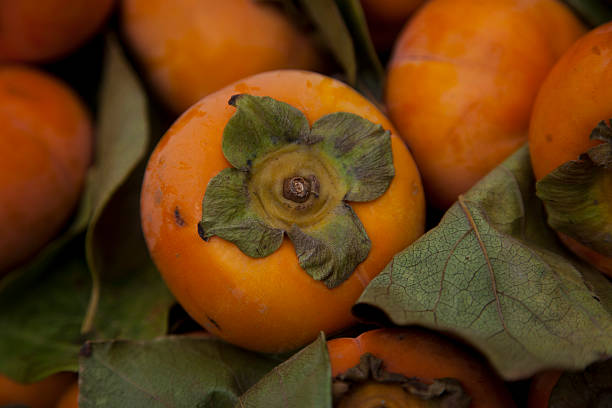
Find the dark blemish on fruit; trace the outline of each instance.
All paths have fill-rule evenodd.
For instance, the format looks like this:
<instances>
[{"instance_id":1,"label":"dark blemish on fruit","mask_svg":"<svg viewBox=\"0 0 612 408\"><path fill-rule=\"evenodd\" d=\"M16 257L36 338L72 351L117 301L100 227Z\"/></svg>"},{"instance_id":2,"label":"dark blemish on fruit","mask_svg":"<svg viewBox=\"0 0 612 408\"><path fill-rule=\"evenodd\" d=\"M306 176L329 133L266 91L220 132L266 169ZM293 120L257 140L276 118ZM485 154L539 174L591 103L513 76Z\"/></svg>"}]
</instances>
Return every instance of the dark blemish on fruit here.
<instances>
[{"instance_id":1,"label":"dark blemish on fruit","mask_svg":"<svg viewBox=\"0 0 612 408\"><path fill-rule=\"evenodd\" d=\"M207 236L206 238L205 232L203 228L200 223L198 223L197 228L198 234L203 241L208 242L209 238Z\"/></svg>"},{"instance_id":2,"label":"dark blemish on fruit","mask_svg":"<svg viewBox=\"0 0 612 408\"><path fill-rule=\"evenodd\" d=\"M207 315L208 316L206 316L209 321L220 331L221 331L221 328L217 322L213 319Z\"/></svg>"},{"instance_id":3,"label":"dark blemish on fruit","mask_svg":"<svg viewBox=\"0 0 612 408\"><path fill-rule=\"evenodd\" d=\"M599 47L598 46L594 46L592 49L593 53L597 55L601 55L601 51Z\"/></svg>"},{"instance_id":4,"label":"dark blemish on fruit","mask_svg":"<svg viewBox=\"0 0 612 408\"><path fill-rule=\"evenodd\" d=\"M553 140L553 138L551 134L546 134L545 138L547 142L552 142Z\"/></svg>"},{"instance_id":5,"label":"dark blemish on fruit","mask_svg":"<svg viewBox=\"0 0 612 408\"><path fill-rule=\"evenodd\" d=\"M185 222L181 215L178 207L176 207L174 211L174 215L176 224L180 227L183 227L185 224Z\"/></svg>"}]
</instances>

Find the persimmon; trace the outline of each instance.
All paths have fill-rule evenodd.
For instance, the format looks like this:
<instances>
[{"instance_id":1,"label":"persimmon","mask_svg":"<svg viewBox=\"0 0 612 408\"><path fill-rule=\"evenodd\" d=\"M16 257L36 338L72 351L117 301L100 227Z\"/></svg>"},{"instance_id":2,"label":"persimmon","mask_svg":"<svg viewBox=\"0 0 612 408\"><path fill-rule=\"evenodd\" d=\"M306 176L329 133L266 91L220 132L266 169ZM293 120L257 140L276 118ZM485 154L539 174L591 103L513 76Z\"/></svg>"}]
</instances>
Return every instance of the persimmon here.
<instances>
[{"instance_id":1,"label":"persimmon","mask_svg":"<svg viewBox=\"0 0 612 408\"><path fill-rule=\"evenodd\" d=\"M40 381L29 384L25 384L14 381L5 376L0 374L0 406L12 404L22 404L32 408L54 408L61 396L74 380L76 376L72 373L62 372L50 376Z\"/></svg>"},{"instance_id":2,"label":"persimmon","mask_svg":"<svg viewBox=\"0 0 612 408\"><path fill-rule=\"evenodd\" d=\"M558 57L584 32L585 28L566 6L555 0L433 0L426 3L407 24L398 38L389 64L385 99L391 119L410 148L421 171L428 201L436 207L445 208L527 140L529 117L538 88Z\"/></svg>"},{"instance_id":3,"label":"persimmon","mask_svg":"<svg viewBox=\"0 0 612 408\"><path fill-rule=\"evenodd\" d=\"M531 381L528 395L527 408L548 408L551 394L553 389L559 380L563 372L558 370L551 370L536 374Z\"/></svg>"},{"instance_id":4,"label":"persimmon","mask_svg":"<svg viewBox=\"0 0 612 408\"><path fill-rule=\"evenodd\" d=\"M0 151L3 158L0 164L0 272L5 272L28 259L46 244L61 229L77 203L90 159L92 146L92 126L88 112L79 98L66 84L39 70L22 66L0 66L0 126L3 130L0 136Z\"/></svg>"},{"instance_id":5,"label":"persimmon","mask_svg":"<svg viewBox=\"0 0 612 408\"><path fill-rule=\"evenodd\" d=\"M381 406L398 407L435 407L442 406L482 408L494 408L515 407L508 391L501 380L478 355L436 333L416 328L404 329L378 329L365 332L355 338L338 338L329 340L327 344L334 381L334 392L338 407L366 407Z\"/></svg>"},{"instance_id":6,"label":"persimmon","mask_svg":"<svg viewBox=\"0 0 612 408\"><path fill-rule=\"evenodd\" d=\"M57 403L56 408L78 408L78 403L79 387L78 382L74 382L62 395Z\"/></svg>"},{"instance_id":7,"label":"persimmon","mask_svg":"<svg viewBox=\"0 0 612 408\"><path fill-rule=\"evenodd\" d=\"M90 38L101 26L109 14L114 4L114 0L0 0L0 61L21 62L46 62L63 56L74 50Z\"/></svg>"},{"instance_id":8,"label":"persimmon","mask_svg":"<svg viewBox=\"0 0 612 408\"><path fill-rule=\"evenodd\" d=\"M309 37L297 29L277 7L269 3L249 0L174 0L123 0L122 5L122 27L128 41L150 80L160 96L174 112L180 113L204 96L246 76L270 70L290 68L316 70L321 62L318 53Z\"/></svg>"},{"instance_id":9,"label":"persimmon","mask_svg":"<svg viewBox=\"0 0 612 408\"><path fill-rule=\"evenodd\" d=\"M569 249L612 277L612 251L609 237L612 230L610 226L612 191L612 176L609 169L598 172L581 173L576 166L590 166L587 153L592 149L604 148L604 140L590 136L600 132L607 133L610 125L605 125L612 117L612 95L607 90L612 84L612 23L608 23L593 30L578 40L558 61L542 85L534 105L529 132L529 142L532 165L538 184L538 195L544 200L552 226ZM545 178L548 187L543 188ZM569 172L569 178L562 175ZM571 206L568 199L574 202ZM553 179L559 181L552 184Z\"/></svg>"},{"instance_id":10,"label":"persimmon","mask_svg":"<svg viewBox=\"0 0 612 408\"><path fill-rule=\"evenodd\" d=\"M382 270L394 254L415 240L424 231L424 197L418 170L409 152L388 120L369 101L339 81L308 71L282 70L253 75L209 95L187 110L167 131L148 160L141 196L141 220L148 248L165 281L183 308L209 332L242 347L269 353L295 349L313 340L321 330L330 334L355 322L349 310L370 280Z\"/></svg>"}]
</instances>

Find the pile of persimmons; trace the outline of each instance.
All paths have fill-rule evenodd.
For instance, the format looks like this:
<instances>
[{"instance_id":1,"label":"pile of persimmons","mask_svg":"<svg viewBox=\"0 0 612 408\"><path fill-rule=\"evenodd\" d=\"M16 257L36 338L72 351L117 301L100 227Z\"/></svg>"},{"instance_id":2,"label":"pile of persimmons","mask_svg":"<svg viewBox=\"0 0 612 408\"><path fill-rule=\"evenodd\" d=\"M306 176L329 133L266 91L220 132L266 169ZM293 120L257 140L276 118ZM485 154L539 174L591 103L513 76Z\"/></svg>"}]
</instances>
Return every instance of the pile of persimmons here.
<instances>
[{"instance_id":1,"label":"pile of persimmons","mask_svg":"<svg viewBox=\"0 0 612 408\"><path fill-rule=\"evenodd\" d=\"M0 407L368 407L527 408L612 407L612 15L612 1L599 0L0 0L0 385Z\"/></svg>"}]
</instances>

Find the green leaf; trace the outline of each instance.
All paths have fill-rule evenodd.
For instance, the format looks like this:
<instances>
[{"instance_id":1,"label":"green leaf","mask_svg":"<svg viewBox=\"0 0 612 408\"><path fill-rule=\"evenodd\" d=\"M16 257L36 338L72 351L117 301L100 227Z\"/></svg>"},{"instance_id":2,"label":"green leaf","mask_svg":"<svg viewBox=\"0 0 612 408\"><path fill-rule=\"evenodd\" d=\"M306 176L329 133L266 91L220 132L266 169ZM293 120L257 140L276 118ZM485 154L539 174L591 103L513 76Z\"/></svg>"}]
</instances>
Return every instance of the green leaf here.
<instances>
[{"instance_id":1,"label":"green leaf","mask_svg":"<svg viewBox=\"0 0 612 408\"><path fill-rule=\"evenodd\" d=\"M591 139L603 140L605 142L592 148L576 160L569 161L561 165L537 182L536 187L537 196L544 202L548 217L548 223L554 230L564 233L582 244L605 256L612 256L612 205L609 198L609 186L612 180L612 128L608 127L605 122L601 122L591 135Z\"/></svg>"},{"instance_id":2,"label":"green leaf","mask_svg":"<svg viewBox=\"0 0 612 408\"><path fill-rule=\"evenodd\" d=\"M268 97L262 97L245 94L237 94L230 99L229 104L235 106L237 110L228 122L224 130L222 146L223 153L232 166L245 171L251 168L253 162L257 157L261 157L285 145L305 138L308 134L310 129L308 121L301 111L290 105Z\"/></svg>"},{"instance_id":3,"label":"green leaf","mask_svg":"<svg viewBox=\"0 0 612 408\"><path fill-rule=\"evenodd\" d=\"M287 233L294 245L300 266L314 279L321 281L329 288L335 288L347 279L367 256L371 247L371 242L362 224L350 206L342 203L334 209L326 222L302 229L294 224Z\"/></svg>"},{"instance_id":4,"label":"green leaf","mask_svg":"<svg viewBox=\"0 0 612 408\"><path fill-rule=\"evenodd\" d=\"M235 408L284 407L299 408L303 407L332 408L331 381L331 366L324 337L322 333L318 339L281 364L265 376L241 397Z\"/></svg>"},{"instance_id":5,"label":"green leaf","mask_svg":"<svg viewBox=\"0 0 612 408\"><path fill-rule=\"evenodd\" d=\"M88 301L91 284L90 275L86 265L81 236L69 239L60 239L46 249L44 254L17 275L9 276L0 283L0 372L19 382L33 382L38 381L58 371L75 371L77 367L78 352L83 339L80 333L81 324Z\"/></svg>"},{"instance_id":6,"label":"green leaf","mask_svg":"<svg viewBox=\"0 0 612 408\"><path fill-rule=\"evenodd\" d=\"M332 159L349 188L344 200L351 201L371 201L382 195L388 188L394 176L394 170L390 136L390 132L380 126L352 113L340 112L324 116L313 124L310 139L322 141L317 145Z\"/></svg>"},{"instance_id":7,"label":"green leaf","mask_svg":"<svg viewBox=\"0 0 612 408\"><path fill-rule=\"evenodd\" d=\"M524 146L488 175L448 210L439 224L402 252L371 282L354 308L356 316L367 318L373 307L383 312L397 325L417 324L430 328L453 333L478 348L505 379L512 380L528 377L538 371L554 368L579 369L612 353L612 317L585 283L576 267L564 257L542 216L542 205L535 197L528 150Z\"/></svg>"},{"instance_id":8,"label":"green leaf","mask_svg":"<svg viewBox=\"0 0 612 408\"><path fill-rule=\"evenodd\" d=\"M144 172L144 159L147 154L149 142L149 127L146 95L138 77L125 58L115 38L111 36L108 40L99 106L96 161L91 171L92 190L85 191L93 209L86 236L86 254L93 281L92 293L81 331L91 338L149 338L165 333L167 314L173 299L152 263L141 232L139 206L139 192Z\"/></svg>"},{"instance_id":9,"label":"green leaf","mask_svg":"<svg viewBox=\"0 0 612 408\"><path fill-rule=\"evenodd\" d=\"M583 372L567 372L562 375L553 389L550 397L548 407L551 408L581 408L586 407L603 408L612 406L612 358L604 362L594 364L588 367Z\"/></svg>"},{"instance_id":10,"label":"green leaf","mask_svg":"<svg viewBox=\"0 0 612 408\"><path fill-rule=\"evenodd\" d=\"M334 0L299 0L299 3L315 26L324 43L329 49L331 53L346 75L346 79L349 84L354 85L357 78L357 64L353 40L350 32L337 5Z\"/></svg>"},{"instance_id":11,"label":"green leaf","mask_svg":"<svg viewBox=\"0 0 612 408\"><path fill-rule=\"evenodd\" d=\"M247 187L248 173L232 168L225 168L208 183L202 206L202 220L199 225L200 236L205 239L216 235L233 243L239 247L242 252L252 257L266 257L278 249L282 243L284 231L270 227L259 217L257 213L251 210L249 203L249 195Z\"/></svg>"},{"instance_id":12,"label":"green leaf","mask_svg":"<svg viewBox=\"0 0 612 408\"><path fill-rule=\"evenodd\" d=\"M566 4L572 8L575 12L579 16L592 27L600 25L608 21L612 20L612 5L608 4L601 0L564 0Z\"/></svg>"},{"instance_id":13,"label":"green leaf","mask_svg":"<svg viewBox=\"0 0 612 408\"><path fill-rule=\"evenodd\" d=\"M247 351L213 338L171 336L148 341L112 341L88 343L82 350L80 365L80 396L79 407L129 407L133 408L178 407L233 407L239 396L279 362L276 358Z\"/></svg>"},{"instance_id":14,"label":"green leaf","mask_svg":"<svg viewBox=\"0 0 612 408\"><path fill-rule=\"evenodd\" d=\"M357 75L356 88L370 99L376 102L382 101L385 78L385 71L379 59L375 48L371 39L365 16L359 0L335 0L336 3L351 34L354 44L357 62Z\"/></svg>"}]
</instances>

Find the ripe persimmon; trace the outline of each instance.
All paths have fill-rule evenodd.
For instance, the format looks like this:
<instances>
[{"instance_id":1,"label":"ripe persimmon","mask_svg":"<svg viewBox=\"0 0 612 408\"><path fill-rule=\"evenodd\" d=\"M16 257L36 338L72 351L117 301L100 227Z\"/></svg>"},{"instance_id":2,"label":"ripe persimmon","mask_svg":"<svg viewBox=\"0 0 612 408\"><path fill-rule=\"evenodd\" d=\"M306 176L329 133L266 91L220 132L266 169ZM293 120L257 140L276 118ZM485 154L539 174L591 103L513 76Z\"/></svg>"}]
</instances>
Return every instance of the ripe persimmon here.
<instances>
[{"instance_id":1,"label":"ripe persimmon","mask_svg":"<svg viewBox=\"0 0 612 408\"><path fill-rule=\"evenodd\" d=\"M3 158L0 162L0 272L4 272L29 258L45 245L62 227L77 203L90 159L92 144L92 127L89 115L80 99L67 85L39 70L22 66L0 66L0 151Z\"/></svg>"},{"instance_id":2,"label":"ripe persimmon","mask_svg":"<svg viewBox=\"0 0 612 408\"><path fill-rule=\"evenodd\" d=\"M75 379L75 375L71 373L63 372L49 376L40 381L29 384L25 384L14 381L5 376L0 374L0 406L18 404L22 404L32 408L54 408L61 396Z\"/></svg>"},{"instance_id":3,"label":"ripe persimmon","mask_svg":"<svg viewBox=\"0 0 612 408\"><path fill-rule=\"evenodd\" d=\"M388 406L431 407L445 406L480 408L502 408L515 406L509 393L501 380L478 355L436 333L416 328L404 329L378 329L365 332L355 338L338 338L329 340L327 344L331 365L335 397L339 408L354 407ZM453 403L447 400L443 406L443 399L452 399ZM429 387L436 382L436 387Z\"/></svg>"},{"instance_id":4,"label":"ripe persimmon","mask_svg":"<svg viewBox=\"0 0 612 408\"><path fill-rule=\"evenodd\" d=\"M177 113L181 113L202 97L246 76L270 70L290 68L303 69L317 69L320 64L318 53L308 36L298 30L275 5L249 0L123 0L122 5L122 27L128 41L154 87L167 105Z\"/></svg>"},{"instance_id":5,"label":"ripe persimmon","mask_svg":"<svg viewBox=\"0 0 612 408\"><path fill-rule=\"evenodd\" d=\"M584 162L580 157L603 142L591 137L592 133L605 132L612 117L612 95L608 90L612 84L612 23L608 23L593 30L578 40L558 61L542 85L534 105L529 132L529 142L532 165L538 184L538 194L544 201L551 221L552 212L572 219L564 225L553 222L552 227L557 230L562 241L574 252L612 277L612 252L610 248L610 218L612 214L609 204L612 199L612 175L609 170L601 172L601 181L588 188L586 180L595 180L595 174L584 174L585 179L577 184L584 190L576 193L578 209L570 215L565 206L565 216L552 208L550 192L542 194L541 184L544 178L573 161L577 164ZM569 194L571 182L559 192L560 198L575 197ZM587 200L601 205L588 206ZM598 240L600 245L596 242L586 242L593 239ZM598 129L598 124L603 123L603 127ZM578 174L573 172L572 179Z\"/></svg>"},{"instance_id":6,"label":"ripe persimmon","mask_svg":"<svg viewBox=\"0 0 612 408\"><path fill-rule=\"evenodd\" d=\"M559 380L563 372L558 370L551 370L539 373L534 376L531 381L528 395L527 408L548 408L551 394L553 389Z\"/></svg>"},{"instance_id":7,"label":"ripe persimmon","mask_svg":"<svg viewBox=\"0 0 612 408\"><path fill-rule=\"evenodd\" d=\"M370 280L382 270L394 254L415 240L424 231L424 197L418 171L410 154L389 121L369 101L339 81L308 71L282 70L253 75L208 96L187 110L164 135L148 161L141 196L141 219L148 248L165 281L183 308L209 332L242 347L269 353L295 349L315 339L321 330L330 334L355 322L349 310ZM341 164L327 155L331 151L342 152ZM368 145L359 144L352 138L364 134ZM341 138L332 139L325 134L336 131ZM301 138L287 144L292 134ZM219 237L232 236L233 242Z\"/></svg>"},{"instance_id":8,"label":"ripe persimmon","mask_svg":"<svg viewBox=\"0 0 612 408\"><path fill-rule=\"evenodd\" d=\"M61 57L79 47L98 30L109 14L115 0L0 0L0 61L23 62L44 62Z\"/></svg>"},{"instance_id":9,"label":"ripe persimmon","mask_svg":"<svg viewBox=\"0 0 612 408\"><path fill-rule=\"evenodd\" d=\"M79 387L78 382L74 382L61 396L55 408L78 408L78 403Z\"/></svg>"},{"instance_id":10,"label":"ripe persimmon","mask_svg":"<svg viewBox=\"0 0 612 408\"><path fill-rule=\"evenodd\" d=\"M556 60L586 29L567 7L556 0L433 0L426 3L410 20L398 38L389 64L385 98L391 119L410 148L421 171L428 201L438 208L445 208L527 140L530 113L539 86Z\"/></svg>"}]
</instances>

